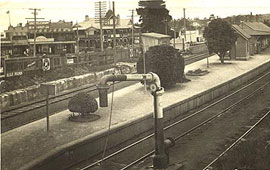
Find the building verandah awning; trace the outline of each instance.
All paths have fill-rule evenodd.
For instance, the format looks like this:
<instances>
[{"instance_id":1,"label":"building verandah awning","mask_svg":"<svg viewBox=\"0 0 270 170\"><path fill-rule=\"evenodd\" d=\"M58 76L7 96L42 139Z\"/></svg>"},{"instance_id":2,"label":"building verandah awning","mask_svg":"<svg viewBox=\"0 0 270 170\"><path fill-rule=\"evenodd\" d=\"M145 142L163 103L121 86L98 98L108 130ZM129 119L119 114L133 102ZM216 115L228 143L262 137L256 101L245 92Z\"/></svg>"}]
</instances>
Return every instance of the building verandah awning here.
<instances>
[{"instance_id":1,"label":"building verandah awning","mask_svg":"<svg viewBox=\"0 0 270 170\"><path fill-rule=\"evenodd\" d=\"M47 38L43 36L40 36L36 38L36 44L42 45L43 44L76 44L76 41L55 41L54 38ZM32 45L34 44L34 39L28 39L29 44Z\"/></svg>"},{"instance_id":2,"label":"building verandah awning","mask_svg":"<svg viewBox=\"0 0 270 170\"><path fill-rule=\"evenodd\" d=\"M76 41L57 41L55 42L36 42L37 45L41 45L46 44L46 45L53 44L76 44ZM33 45L35 43L33 42L29 42L30 45Z\"/></svg>"}]
</instances>

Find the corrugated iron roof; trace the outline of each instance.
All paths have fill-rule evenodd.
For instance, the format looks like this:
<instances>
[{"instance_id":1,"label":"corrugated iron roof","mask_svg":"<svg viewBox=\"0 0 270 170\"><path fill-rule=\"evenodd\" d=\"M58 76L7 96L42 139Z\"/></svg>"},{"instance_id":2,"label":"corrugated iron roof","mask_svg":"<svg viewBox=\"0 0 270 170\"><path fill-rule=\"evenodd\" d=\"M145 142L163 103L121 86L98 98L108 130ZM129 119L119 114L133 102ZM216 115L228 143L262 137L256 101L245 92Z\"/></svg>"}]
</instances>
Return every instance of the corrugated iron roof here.
<instances>
[{"instance_id":1,"label":"corrugated iron roof","mask_svg":"<svg viewBox=\"0 0 270 170\"><path fill-rule=\"evenodd\" d=\"M257 31L269 32L270 34L270 27L269 27L261 22L244 22L242 23L254 30Z\"/></svg>"},{"instance_id":2,"label":"corrugated iron roof","mask_svg":"<svg viewBox=\"0 0 270 170\"><path fill-rule=\"evenodd\" d=\"M241 35L246 39L248 39L252 37L240 27L237 25L232 25L232 27L235 31Z\"/></svg>"},{"instance_id":3,"label":"corrugated iron roof","mask_svg":"<svg viewBox=\"0 0 270 170\"><path fill-rule=\"evenodd\" d=\"M250 35L270 35L270 27L269 27L264 24L260 22L243 22L242 24L246 26L247 27L245 27L242 29Z\"/></svg>"},{"instance_id":4,"label":"corrugated iron roof","mask_svg":"<svg viewBox=\"0 0 270 170\"><path fill-rule=\"evenodd\" d=\"M270 35L270 32L266 32L254 30L244 28L243 30L249 34L249 35L253 36L257 36Z\"/></svg>"}]
</instances>

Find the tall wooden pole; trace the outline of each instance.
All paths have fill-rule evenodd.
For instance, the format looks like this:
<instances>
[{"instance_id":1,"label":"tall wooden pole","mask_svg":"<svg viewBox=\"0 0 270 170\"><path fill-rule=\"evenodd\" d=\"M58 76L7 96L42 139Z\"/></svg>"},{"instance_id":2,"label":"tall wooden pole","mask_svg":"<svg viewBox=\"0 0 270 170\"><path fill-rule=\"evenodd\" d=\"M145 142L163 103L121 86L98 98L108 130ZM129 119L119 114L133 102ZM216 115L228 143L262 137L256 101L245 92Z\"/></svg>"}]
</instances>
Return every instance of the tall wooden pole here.
<instances>
[{"instance_id":1,"label":"tall wooden pole","mask_svg":"<svg viewBox=\"0 0 270 170\"><path fill-rule=\"evenodd\" d=\"M174 39L173 44L175 49L175 43L176 35L175 28L176 28L175 24L176 26L175 21L174 19Z\"/></svg>"},{"instance_id":2,"label":"tall wooden pole","mask_svg":"<svg viewBox=\"0 0 270 170\"><path fill-rule=\"evenodd\" d=\"M37 16L36 10L38 9L34 9L34 57L36 57L36 14Z\"/></svg>"},{"instance_id":3,"label":"tall wooden pole","mask_svg":"<svg viewBox=\"0 0 270 170\"><path fill-rule=\"evenodd\" d=\"M102 20L102 16L101 5L101 1L99 1L99 15L100 29L100 40L101 52L103 52L104 51L103 46L103 35Z\"/></svg>"},{"instance_id":4,"label":"tall wooden pole","mask_svg":"<svg viewBox=\"0 0 270 170\"><path fill-rule=\"evenodd\" d=\"M183 8L184 24L184 33L183 46L183 51L185 51L185 47L186 35L186 19L185 12L185 8Z\"/></svg>"},{"instance_id":5,"label":"tall wooden pole","mask_svg":"<svg viewBox=\"0 0 270 170\"><path fill-rule=\"evenodd\" d=\"M116 23L115 18L115 2L114 1L112 2L113 6L113 53L114 57L113 55L114 59L113 57L114 61L114 64L115 66L117 61L116 60L116 27L115 29L116 25L115 21Z\"/></svg>"},{"instance_id":6,"label":"tall wooden pole","mask_svg":"<svg viewBox=\"0 0 270 170\"><path fill-rule=\"evenodd\" d=\"M78 23L76 23L77 33L77 43L76 41L77 45L77 49L76 53L79 53L80 49L79 51L79 38L78 25L79 27Z\"/></svg>"},{"instance_id":7,"label":"tall wooden pole","mask_svg":"<svg viewBox=\"0 0 270 170\"><path fill-rule=\"evenodd\" d=\"M133 55L134 47L134 10L132 10L132 53Z\"/></svg>"},{"instance_id":8,"label":"tall wooden pole","mask_svg":"<svg viewBox=\"0 0 270 170\"><path fill-rule=\"evenodd\" d=\"M47 85L46 90L46 116L47 128L47 132L49 132L49 88Z\"/></svg>"},{"instance_id":9,"label":"tall wooden pole","mask_svg":"<svg viewBox=\"0 0 270 170\"><path fill-rule=\"evenodd\" d=\"M165 24L165 35L168 35L168 31L167 24L168 20L166 19L164 20Z\"/></svg>"},{"instance_id":10,"label":"tall wooden pole","mask_svg":"<svg viewBox=\"0 0 270 170\"><path fill-rule=\"evenodd\" d=\"M33 52L33 56L36 57L36 20L39 19L45 19L43 18L39 18L35 17L37 16L37 11L40 11L41 9L34 8L30 8L29 10L33 10L33 12L34 18L25 18L28 19L34 19L34 45Z\"/></svg>"}]
</instances>

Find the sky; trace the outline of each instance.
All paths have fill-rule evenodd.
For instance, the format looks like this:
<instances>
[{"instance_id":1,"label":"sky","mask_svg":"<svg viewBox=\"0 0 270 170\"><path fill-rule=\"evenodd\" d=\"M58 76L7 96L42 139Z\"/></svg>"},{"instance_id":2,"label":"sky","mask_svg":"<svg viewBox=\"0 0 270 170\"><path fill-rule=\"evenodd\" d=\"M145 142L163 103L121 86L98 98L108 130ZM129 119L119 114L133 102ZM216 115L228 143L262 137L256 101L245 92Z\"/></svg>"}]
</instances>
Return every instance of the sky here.
<instances>
[{"instance_id":1,"label":"sky","mask_svg":"<svg viewBox=\"0 0 270 170\"><path fill-rule=\"evenodd\" d=\"M46 21L50 20L55 21L63 20L68 21L73 21L73 23L84 21L85 15L89 15L89 17L94 17L95 13L95 4L96 0L0 0L0 33L7 29L9 24L9 15L11 24L11 25L15 26L19 23L25 24L27 20L24 18L32 18L33 15L29 8L39 8L42 10L38 12L38 17L42 18ZM166 8L171 12L169 14L175 19L183 18L183 8L186 8L186 17L193 18L197 17L200 18L208 17L212 14L221 17L244 14L244 15L252 13L254 14L263 14L270 13L270 0L165 0L166 4ZM138 8L138 0L114 0L115 2L116 14L120 14L120 18L131 18L131 10ZM107 1L107 8L109 8L109 1ZM11 11L8 15L6 11ZM138 15L134 20L138 19Z\"/></svg>"}]
</instances>

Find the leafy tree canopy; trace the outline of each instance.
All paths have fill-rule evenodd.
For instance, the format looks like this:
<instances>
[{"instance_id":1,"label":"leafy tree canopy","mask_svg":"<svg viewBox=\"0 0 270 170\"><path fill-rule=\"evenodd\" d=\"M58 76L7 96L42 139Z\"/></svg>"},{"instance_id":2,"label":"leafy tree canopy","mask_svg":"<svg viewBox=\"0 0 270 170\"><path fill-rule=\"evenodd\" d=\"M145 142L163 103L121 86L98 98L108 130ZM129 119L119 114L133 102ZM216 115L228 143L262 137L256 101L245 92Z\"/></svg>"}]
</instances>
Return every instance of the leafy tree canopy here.
<instances>
[{"instance_id":1,"label":"leafy tree canopy","mask_svg":"<svg viewBox=\"0 0 270 170\"><path fill-rule=\"evenodd\" d=\"M232 29L231 25L226 22L226 21L219 18L211 21L205 29L203 35L205 38L206 39L208 48L210 53L214 52L215 53L220 57L221 63L224 63L224 57L227 51L230 50L235 43L237 37L236 36L233 29Z\"/></svg>"},{"instance_id":2,"label":"leafy tree canopy","mask_svg":"<svg viewBox=\"0 0 270 170\"><path fill-rule=\"evenodd\" d=\"M170 27L168 23L172 20L172 18L169 14L169 10L166 9L165 6L161 6L158 8L153 8L149 6L146 6L136 9L138 15L140 15L139 23L140 22L141 22L140 26L142 27L142 32L153 32L162 34L166 34L166 26L167 28L167 34L173 36L173 32Z\"/></svg>"}]
</instances>

